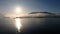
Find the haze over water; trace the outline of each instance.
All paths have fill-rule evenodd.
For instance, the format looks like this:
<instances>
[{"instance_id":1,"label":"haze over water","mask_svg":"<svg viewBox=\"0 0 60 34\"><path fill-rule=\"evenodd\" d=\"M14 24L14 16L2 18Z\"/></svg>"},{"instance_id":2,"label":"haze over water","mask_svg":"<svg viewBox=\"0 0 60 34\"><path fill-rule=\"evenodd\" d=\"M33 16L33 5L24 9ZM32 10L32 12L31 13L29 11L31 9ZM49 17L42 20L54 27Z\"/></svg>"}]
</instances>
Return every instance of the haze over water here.
<instances>
[{"instance_id":1,"label":"haze over water","mask_svg":"<svg viewBox=\"0 0 60 34\"><path fill-rule=\"evenodd\" d=\"M49 33L47 34L58 33L56 34L60 33L60 0L0 0L0 34L40 34L43 33L41 34L45 33L43 34L47 33L45 34Z\"/></svg>"}]
</instances>

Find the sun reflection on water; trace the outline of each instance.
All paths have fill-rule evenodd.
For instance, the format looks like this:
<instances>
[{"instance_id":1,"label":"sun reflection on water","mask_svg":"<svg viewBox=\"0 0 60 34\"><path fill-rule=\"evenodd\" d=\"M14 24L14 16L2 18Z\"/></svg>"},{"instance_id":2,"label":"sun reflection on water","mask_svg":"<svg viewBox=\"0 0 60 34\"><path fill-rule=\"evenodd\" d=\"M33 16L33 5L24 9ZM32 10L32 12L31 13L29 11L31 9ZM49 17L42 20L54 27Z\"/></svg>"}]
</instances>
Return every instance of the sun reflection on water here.
<instances>
[{"instance_id":1,"label":"sun reflection on water","mask_svg":"<svg viewBox=\"0 0 60 34\"><path fill-rule=\"evenodd\" d=\"M15 20L16 24L16 28L18 29L18 32L20 32L21 26L22 26L20 18L16 18Z\"/></svg>"}]
</instances>

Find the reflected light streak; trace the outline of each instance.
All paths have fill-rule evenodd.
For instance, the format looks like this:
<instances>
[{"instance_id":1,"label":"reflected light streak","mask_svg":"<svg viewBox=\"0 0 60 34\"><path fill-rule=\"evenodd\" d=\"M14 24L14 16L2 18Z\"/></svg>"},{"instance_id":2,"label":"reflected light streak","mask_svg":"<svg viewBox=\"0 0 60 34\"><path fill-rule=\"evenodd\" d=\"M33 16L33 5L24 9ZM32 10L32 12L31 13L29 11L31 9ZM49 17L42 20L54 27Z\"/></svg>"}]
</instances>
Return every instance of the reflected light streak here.
<instances>
[{"instance_id":1,"label":"reflected light streak","mask_svg":"<svg viewBox=\"0 0 60 34\"><path fill-rule=\"evenodd\" d=\"M18 18L15 19L16 23L16 27L18 30L19 33L22 25L21 22L22 21Z\"/></svg>"}]
</instances>

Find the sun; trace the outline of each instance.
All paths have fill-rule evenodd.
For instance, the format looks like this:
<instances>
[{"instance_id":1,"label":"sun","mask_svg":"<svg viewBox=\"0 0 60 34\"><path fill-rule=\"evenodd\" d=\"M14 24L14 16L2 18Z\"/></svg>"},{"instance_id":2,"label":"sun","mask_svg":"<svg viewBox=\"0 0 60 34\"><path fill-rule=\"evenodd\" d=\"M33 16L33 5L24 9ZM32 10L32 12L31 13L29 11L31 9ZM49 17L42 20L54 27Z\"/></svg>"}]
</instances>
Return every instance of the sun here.
<instances>
[{"instance_id":1,"label":"sun","mask_svg":"<svg viewBox=\"0 0 60 34\"><path fill-rule=\"evenodd\" d=\"M18 14L22 12L22 8L20 7L16 7L16 13Z\"/></svg>"}]
</instances>

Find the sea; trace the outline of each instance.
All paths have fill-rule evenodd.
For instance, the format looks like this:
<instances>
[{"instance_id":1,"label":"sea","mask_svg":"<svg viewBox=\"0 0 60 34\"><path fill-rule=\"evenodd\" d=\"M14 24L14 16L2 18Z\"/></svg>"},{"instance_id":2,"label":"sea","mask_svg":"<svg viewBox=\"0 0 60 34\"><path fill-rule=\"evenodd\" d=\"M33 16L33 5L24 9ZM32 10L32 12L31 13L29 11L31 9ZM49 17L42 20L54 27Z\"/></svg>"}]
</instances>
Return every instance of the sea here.
<instances>
[{"instance_id":1,"label":"sea","mask_svg":"<svg viewBox=\"0 0 60 34\"><path fill-rule=\"evenodd\" d=\"M56 34L60 33L60 18L19 18L20 20L20 22L22 26L20 28L20 32L18 32L18 29L16 27L16 23L15 19L16 19L18 18L13 19L15 18L0 18L0 34L51 34L55 33Z\"/></svg>"}]
</instances>

